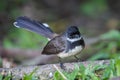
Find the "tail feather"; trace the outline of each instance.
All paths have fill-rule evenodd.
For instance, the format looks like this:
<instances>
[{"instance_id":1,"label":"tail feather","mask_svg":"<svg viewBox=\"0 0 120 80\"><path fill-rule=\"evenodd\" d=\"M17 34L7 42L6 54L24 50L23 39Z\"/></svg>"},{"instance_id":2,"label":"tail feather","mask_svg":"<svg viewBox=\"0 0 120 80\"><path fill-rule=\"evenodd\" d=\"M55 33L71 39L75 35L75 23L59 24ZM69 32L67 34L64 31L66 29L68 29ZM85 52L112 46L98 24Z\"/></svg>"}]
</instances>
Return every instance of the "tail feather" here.
<instances>
[{"instance_id":1,"label":"tail feather","mask_svg":"<svg viewBox=\"0 0 120 80\"><path fill-rule=\"evenodd\" d=\"M26 17L18 17L14 23L14 27L15 26L19 28L23 28L37 33L50 39L52 39L54 34L55 34L49 27L44 25L44 24L41 23L30 19Z\"/></svg>"}]
</instances>

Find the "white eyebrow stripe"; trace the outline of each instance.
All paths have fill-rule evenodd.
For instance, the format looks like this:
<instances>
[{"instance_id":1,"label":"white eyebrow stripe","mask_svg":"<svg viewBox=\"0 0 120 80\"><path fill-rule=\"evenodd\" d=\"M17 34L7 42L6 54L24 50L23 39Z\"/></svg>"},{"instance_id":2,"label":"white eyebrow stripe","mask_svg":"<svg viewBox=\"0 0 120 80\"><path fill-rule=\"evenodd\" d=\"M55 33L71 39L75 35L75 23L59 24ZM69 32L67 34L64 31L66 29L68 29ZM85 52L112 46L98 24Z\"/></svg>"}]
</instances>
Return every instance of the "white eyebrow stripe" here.
<instances>
[{"instance_id":1,"label":"white eyebrow stripe","mask_svg":"<svg viewBox=\"0 0 120 80\"><path fill-rule=\"evenodd\" d=\"M81 39L82 37L71 39L67 37L67 40L73 43L74 42L75 42Z\"/></svg>"}]
</instances>

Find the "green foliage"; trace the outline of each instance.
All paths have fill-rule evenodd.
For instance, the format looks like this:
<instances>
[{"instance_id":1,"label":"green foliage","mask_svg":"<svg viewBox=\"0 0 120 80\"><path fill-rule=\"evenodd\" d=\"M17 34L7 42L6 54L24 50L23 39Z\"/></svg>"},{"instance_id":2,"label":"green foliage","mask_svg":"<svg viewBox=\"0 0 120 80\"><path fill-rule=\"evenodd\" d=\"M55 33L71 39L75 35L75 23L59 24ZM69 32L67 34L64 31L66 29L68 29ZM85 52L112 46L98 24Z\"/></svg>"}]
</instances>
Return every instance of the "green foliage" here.
<instances>
[{"instance_id":1,"label":"green foliage","mask_svg":"<svg viewBox=\"0 0 120 80\"><path fill-rule=\"evenodd\" d=\"M38 68L36 68L29 74L24 74L23 79L21 80L40 80L38 78L34 76L35 73ZM10 80L14 79L14 78L11 74L5 75L1 75L0 73L0 80ZM15 80L16 80L17 79L15 79Z\"/></svg>"},{"instance_id":2,"label":"green foliage","mask_svg":"<svg viewBox=\"0 0 120 80\"><path fill-rule=\"evenodd\" d=\"M10 74L9 74L5 76L4 76L0 74L0 80L11 80L13 76Z\"/></svg>"},{"instance_id":3,"label":"green foliage","mask_svg":"<svg viewBox=\"0 0 120 80\"><path fill-rule=\"evenodd\" d=\"M105 59L109 57L109 54L107 53L102 52L98 52L98 53L89 58L89 60L94 60L101 59L99 58Z\"/></svg>"},{"instance_id":4,"label":"green foliage","mask_svg":"<svg viewBox=\"0 0 120 80\"><path fill-rule=\"evenodd\" d=\"M80 6L81 11L82 13L91 17L94 17L98 15L107 9L106 2L106 0L91 0L89 1L88 1Z\"/></svg>"},{"instance_id":5,"label":"green foliage","mask_svg":"<svg viewBox=\"0 0 120 80\"><path fill-rule=\"evenodd\" d=\"M10 12L11 18L12 16L15 20L17 18L15 17L19 17L17 16L21 14L20 10L15 8L16 9L14 9Z\"/></svg>"},{"instance_id":6,"label":"green foliage","mask_svg":"<svg viewBox=\"0 0 120 80\"><path fill-rule=\"evenodd\" d=\"M105 71L104 69L102 76L100 77L104 80L109 80L107 79L114 77L112 76L116 76L115 73L116 73L114 63L115 65L114 60L111 60L110 64L107 66L106 65Z\"/></svg>"},{"instance_id":7,"label":"green foliage","mask_svg":"<svg viewBox=\"0 0 120 80\"><path fill-rule=\"evenodd\" d=\"M2 58L0 56L0 68L2 65Z\"/></svg>"},{"instance_id":8,"label":"green foliage","mask_svg":"<svg viewBox=\"0 0 120 80\"><path fill-rule=\"evenodd\" d=\"M86 67L82 64L81 63L79 67L75 67L75 71L74 69L73 72L70 73L63 71L63 73L67 78L67 80L108 80L113 77L118 76L120 76L120 63L119 65L120 61L120 58L116 58L118 59L112 60L111 59L110 64L107 65L101 64L98 65L90 64L87 66ZM61 79L61 77L59 73L59 72L56 71L54 76L54 80L63 80L65 79Z\"/></svg>"},{"instance_id":9,"label":"green foliage","mask_svg":"<svg viewBox=\"0 0 120 80\"><path fill-rule=\"evenodd\" d=\"M64 71L64 73L63 71L64 75L69 79L67 80L74 80L76 77L79 71L79 68L76 64L74 71L73 71L70 73Z\"/></svg>"},{"instance_id":10,"label":"green foliage","mask_svg":"<svg viewBox=\"0 0 120 80\"><path fill-rule=\"evenodd\" d=\"M38 78L34 76L34 75L38 68L36 68L29 74L25 74L23 78L23 80L38 80Z\"/></svg>"},{"instance_id":11,"label":"green foliage","mask_svg":"<svg viewBox=\"0 0 120 80\"><path fill-rule=\"evenodd\" d=\"M14 18L17 18L15 17L21 14L20 9L18 9L21 5L27 2L29 0L8 0L10 1L5 0L1 0L0 3L0 12L1 12L5 13Z\"/></svg>"},{"instance_id":12,"label":"green foliage","mask_svg":"<svg viewBox=\"0 0 120 80\"><path fill-rule=\"evenodd\" d=\"M1 0L0 5L0 11L4 11L6 9L7 1L5 0Z\"/></svg>"},{"instance_id":13,"label":"green foliage","mask_svg":"<svg viewBox=\"0 0 120 80\"><path fill-rule=\"evenodd\" d=\"M3 77L0 73L0 80L2 80Z\"/></svg>"},{"instance_id":14,"label":"green foliage","mask_svg":"<svg viewBox=\"0 0 120 80\"><path fill-rule=\"evenodd\" d=\"M21 12L20 7L21 7L27 2L29 1L27 0L7 0L9 1L5 0L1 0L0 3L0 13L1 11L3 15L4 13L7 17L8 15L10 19L8 20L10 20L9 23L5 23L8 24L10 27L11 25L11 28L6 30L6 33L9 33L7 37L6 35L5 38L3 42L4 47L9 48L17 47L24 48L37 48L37 47L41 48L47 41L46 39L42 37L37 35L38 34L31 33L23 30L17 29L14 28L12 24L14 19L20 15L21 15Z\"/></svg>"},{"instance_id":15,"label":"green foliage","mask_svg":"<svg viewBox=\"0 0 120 80\"><path fill-rule=\"evenodd\" d=\"M43 48L43 46L47 43L47 39L35 33L27 31L23 29L19 29L13 32L10 33L12 34L8 35L10 36L4 39L4 44L3 42L4 46L4 47L9 48L13 47L28 48L40 48L38 49Z\"/></svg>"},{"instance_id":16,"label":"green foliage","mask_svg":"<svg viewBox=\"0 0 120 80\"><path fill-rule=\"evenodd\" d=\"M75 70L70 73L63 71L64 75L66 76L68 80L74 80L75 79L77 74L78 74L79 70L79 68L80 67L76 66ZM57 71L55 72L53 78L54 76L54 80L64 80L64 78L60 75L59 71Z\"/></svg>"},{"instance_id":17,"label":"green foliage","mask_svg":"<svg viewBox=\"0 0 120 80\"><path fill-rule=\"evenodd\" d=\"M57 70L54 74L54 80L64 80L64 78L60 75L58 71Z\"/></svg>"},{"instance_id":18,"label":"green foliage","mask_svg":"<svg viewBox=\"0 0 120 80\"><path fill-rule=\"evenodd\" d=\"M109 31L109 32L102 35L101 34L101 39L113 39L120 40L120 32L116 30L113 30Z\"/></svg>"},{"instance_id":19,"label":"green foliage","mask_svg":"<svg viewBox=\"0 0 120 80\"><path fill-rule=\"evenodd\" d=\"M115 59L115 63L117 76L120 76L120 57L117 59Z\"/></svg>"},{"instance_id":20,"label":"green foliage","mask_svg":"<svg viewBox=\"0 0 120 80\"><path fill-rule=\"evenodd\" d=\"M34 69L30 74L25 74L23 78L23 80L37 80L39 79L35 76L34 75L34 74L38 68Z\"/></svg>"},{"instance_id":21,"label":"green foliage","mask_svg":"<svg viewBox=\"0 0 120 80\"><path fill-rule=\"evenodd\" d=\"M10 73L9 75L8 75L3 79L6 80L11 80L12 76Z\"/></svg>"},{"instance_id":22,"label":"green foliage","mask_svg":"<svg viewBox=\"0 0 120 80\"><path fill-rule=\"evenodd\" d=\"M120 56L120 49L119 51L120 45L120 32L116 30L111 30L113 31L110 31L100 36L100 42L95 45L92 46L94 47L95 46L99 51L94 55L90 58L88 59L90 60L105 59L110 59L108 58L112 59L110 58L116 58Z\"/></svg>"}]
</instances>

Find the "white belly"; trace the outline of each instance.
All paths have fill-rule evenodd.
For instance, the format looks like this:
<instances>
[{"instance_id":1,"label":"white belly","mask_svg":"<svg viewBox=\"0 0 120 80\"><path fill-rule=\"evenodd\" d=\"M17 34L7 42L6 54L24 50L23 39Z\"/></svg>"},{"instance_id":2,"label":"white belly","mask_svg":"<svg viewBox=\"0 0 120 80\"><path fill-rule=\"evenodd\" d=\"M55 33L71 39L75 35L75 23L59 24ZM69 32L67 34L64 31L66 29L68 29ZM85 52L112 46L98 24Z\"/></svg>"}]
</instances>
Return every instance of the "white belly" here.
<instances>
[{"instance_id":1,"label":"white belly","mask_svg":"<svg viewBox=\"0 0 120 80\"><path fill-rule=\"evenodd\" d=\"M82 48L81 46L78 46L68 52L67 53L63 52L59 53L57 56L61 58L65 58L71 56L73 56L79 53L81 53L79 52L83 49Z\"/></svg>"}]
</instances>

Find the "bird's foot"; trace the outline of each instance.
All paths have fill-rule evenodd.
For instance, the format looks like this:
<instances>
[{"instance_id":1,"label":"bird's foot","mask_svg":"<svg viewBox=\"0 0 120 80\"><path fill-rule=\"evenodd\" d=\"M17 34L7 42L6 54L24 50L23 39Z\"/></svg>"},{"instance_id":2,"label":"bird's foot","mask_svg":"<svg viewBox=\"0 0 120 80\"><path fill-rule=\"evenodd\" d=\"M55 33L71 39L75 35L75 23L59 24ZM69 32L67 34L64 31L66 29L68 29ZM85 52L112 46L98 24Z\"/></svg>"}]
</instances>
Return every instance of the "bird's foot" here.
<instances>
[{"instance_id":1,"label":"bird's foot","mask_svg":"<svg viewBox=\"0 0 120 80\"><path fill-rule=\"evenodd\" d=\"M60 68L64 70L66 69L66 68L63 63L60 63Z\"/></svg>"},{"instance_id":2,"label":"bird's foot","mask_svg":"<svg viewBox=\"0 0 120 80\"><path fill-rule=\"evenodd\" d=\"M80 62L81 61L80 58L79 58L75 55L74 57L76 58L76 62Z\"/></svg>"}]
</instances>

